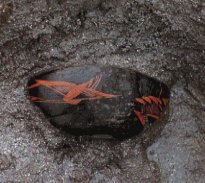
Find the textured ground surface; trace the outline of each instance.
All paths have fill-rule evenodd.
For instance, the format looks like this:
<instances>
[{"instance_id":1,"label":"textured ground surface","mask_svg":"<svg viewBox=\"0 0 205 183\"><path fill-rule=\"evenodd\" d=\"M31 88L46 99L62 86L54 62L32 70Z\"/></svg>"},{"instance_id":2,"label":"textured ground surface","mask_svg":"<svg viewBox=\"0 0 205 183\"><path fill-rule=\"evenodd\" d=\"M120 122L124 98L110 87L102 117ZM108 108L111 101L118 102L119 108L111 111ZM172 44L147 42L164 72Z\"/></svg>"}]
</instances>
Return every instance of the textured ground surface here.
<instances>
[{"instance_id":1,"label":"textured ground surface","mask_svg":"<svg viewBox=\"0 0 205 183\"><path fill-rule=\"evenodd\" d=\"M205 2L201 0L166 1L160 0L123 0L119 1L81 0L0 0L0 182L141 182L204 182L205 164L205 81L204 73L205 65ZM60 68L76 65L92 64L115 65L125 68L130 68L163 81L171 88L171 100L168 115L152 129L147 129L140 135L122 142L107 140L83 138L76 139L55 129L37 108L30 103L26 90L27 79L35 74L49 69Z\"/></svg>"}]
</instances>

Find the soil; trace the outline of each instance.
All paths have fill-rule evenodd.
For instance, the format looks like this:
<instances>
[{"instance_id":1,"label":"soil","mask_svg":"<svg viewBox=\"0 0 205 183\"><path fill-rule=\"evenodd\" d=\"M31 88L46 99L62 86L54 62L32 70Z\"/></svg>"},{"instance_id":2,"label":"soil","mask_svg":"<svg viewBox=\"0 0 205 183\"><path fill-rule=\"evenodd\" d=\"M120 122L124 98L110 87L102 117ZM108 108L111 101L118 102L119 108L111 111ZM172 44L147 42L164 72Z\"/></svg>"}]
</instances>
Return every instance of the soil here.
<instances>
[{"instance_id":1,"label":"soil","mask_svg":"<svg viewBox=\"0 0 205 183\"><path fill-rule=\"evenodd\" d=\"M181 1L173 0L168 1L158 0L123 0L119 1L115 0L56 0L0 0L0 150L0 182L107 182L150 182L198 182L203 183L205 172L205 81L204 73L205 69L205 4L203 0L185 0ZM62 132L52 126L40 110L31 103L28 96L27 87L28 80L34 75L46 71L80 65L92 65L90 64L113 65L123 68L130 68L136 71L157 79L165 83L170 87L171 95L169 109L167 115L155 125L139 135L124 141L119 141L111 139L95 139L87 137L76 137Z\"/></svg>"}]
</instances>

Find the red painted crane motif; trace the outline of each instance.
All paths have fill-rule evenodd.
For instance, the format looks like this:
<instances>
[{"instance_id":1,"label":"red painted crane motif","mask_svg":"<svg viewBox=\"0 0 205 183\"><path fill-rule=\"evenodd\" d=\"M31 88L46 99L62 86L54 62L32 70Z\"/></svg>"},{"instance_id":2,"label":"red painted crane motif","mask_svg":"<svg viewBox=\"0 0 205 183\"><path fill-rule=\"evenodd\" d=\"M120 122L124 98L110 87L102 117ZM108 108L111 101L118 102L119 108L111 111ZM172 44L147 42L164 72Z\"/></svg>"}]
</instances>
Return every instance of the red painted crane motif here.
<instances>
[{"instance_id":1,"label":"red painted crane motif","mask_svg":"<svg viewBox=\"0 0 205 183\"><path fill-rule=\"evenodd\" d=\"M102 78L102 73L98 75L86 82L80 84L76 84L71 82L59 81L37 80L35 80L35 83L28 87L31 89L41 86L42 86L46 87L63 96L63 100L50 100L32 96L31 99L33 102L52 103L66 103L72 105L76 105L80 103L81 101L86 100L91 100L106 99L115 98L121 95L117 95L111 94L100 92L102 91L97 91L96 89L100 82ZM85 97L81 98L79 97L82 93Z\"/></svg>"}]
</instances>

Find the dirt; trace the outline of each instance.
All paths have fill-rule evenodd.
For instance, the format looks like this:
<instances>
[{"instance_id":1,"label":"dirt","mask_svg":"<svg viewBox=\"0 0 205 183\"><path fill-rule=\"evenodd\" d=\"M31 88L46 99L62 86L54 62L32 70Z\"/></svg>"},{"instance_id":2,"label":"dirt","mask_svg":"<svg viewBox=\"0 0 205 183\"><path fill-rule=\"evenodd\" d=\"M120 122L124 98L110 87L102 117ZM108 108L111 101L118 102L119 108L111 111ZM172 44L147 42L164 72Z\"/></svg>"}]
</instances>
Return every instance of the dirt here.
<instances>
[{"instance_id":1,"label":"dirt","mask_svg":"<svg viewBox=\"0 0 205 183\"><path fill-rule=\"evenodd\" d=\"M120 1L80 0L71 1L61 0L36 0L32 1L26 0L0 0L0 136L0 182L127 182L204 182L205 166L205 79L204 75L205 65L205 4L203 0L166 1L124 0ZM26 86L29 79L35 74L58 68L64 68L76 65L91 65L89 64L114 65L124 68L131 68L139 72L163 81L170 87L171 95L169 110L165 118L151 128L146 130L139 135L124 141L118 141L110 139L92 139L88 137L75 138L71 135L63 133L51 125L41 111L30 102Z\"/></svg>"}]
</instances>

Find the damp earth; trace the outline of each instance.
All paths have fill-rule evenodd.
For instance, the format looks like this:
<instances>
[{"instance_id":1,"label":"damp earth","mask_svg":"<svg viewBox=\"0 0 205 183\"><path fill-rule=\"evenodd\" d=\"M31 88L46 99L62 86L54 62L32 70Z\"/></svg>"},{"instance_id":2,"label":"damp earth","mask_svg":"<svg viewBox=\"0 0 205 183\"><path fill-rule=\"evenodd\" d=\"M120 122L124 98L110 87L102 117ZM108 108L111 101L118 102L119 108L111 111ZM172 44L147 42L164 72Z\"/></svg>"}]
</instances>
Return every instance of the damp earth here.
<instances>
[{"instance_id":1,"label":"damp earth","mask_svg":"<svg viewBox=\"0 0 205 183\"><path fill-rule=\"evenodd\" d=\"M0 135L0 182L112 182L204 182L205 166L205 79L204 75L205 65L205 5L203 1L199 0L192 1L188 0L180 1L172 0L168 2L163 1L125 0L120 1L110 0L103 1L99 0L78 0L74 1L64 0L36 0L32 1L22 0L0 0ZM96 65L113 66L125 69L131 69L148 77L153 78L167 85L170 90L170 100L166 115L138 135L122 140L102 138L76 137L60 130L52 125L42 111L31 103L27 90L28 80L40 73L48 72L52 70L62 70L73 66Z\"/></svg>"}]
</instances>

